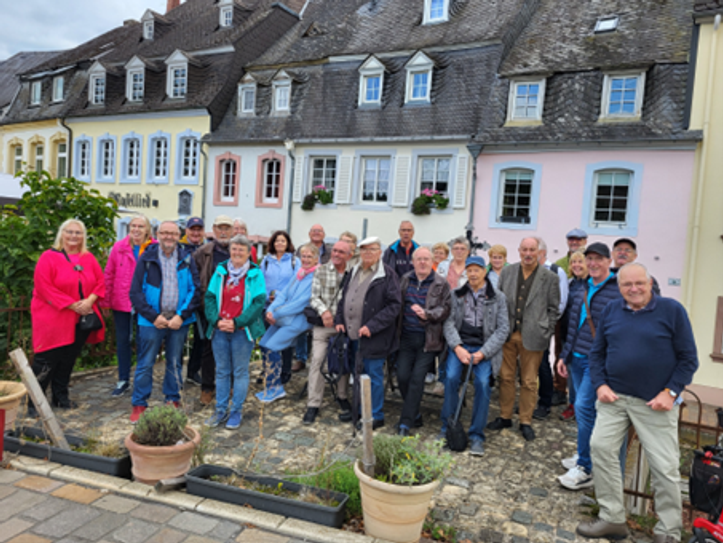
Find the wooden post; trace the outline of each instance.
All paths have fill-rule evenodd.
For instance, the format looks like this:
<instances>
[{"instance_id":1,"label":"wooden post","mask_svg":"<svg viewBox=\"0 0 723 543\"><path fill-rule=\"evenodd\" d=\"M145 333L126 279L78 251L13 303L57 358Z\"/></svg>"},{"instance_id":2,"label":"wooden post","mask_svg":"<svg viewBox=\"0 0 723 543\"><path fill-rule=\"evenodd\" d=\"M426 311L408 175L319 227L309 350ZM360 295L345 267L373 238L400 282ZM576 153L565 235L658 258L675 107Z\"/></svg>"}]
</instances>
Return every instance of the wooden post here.
<instances>
[{"instance_id":1,"label":"wooden post","mask_svg":"<svg viewBox=\"0 0 723 543\"><path fill-rule=\"evenodd\" d=\"M54 444L58 447L67 450L71 449L58 422L29 364L26 356L23 350L18 348L10 353L10 357L26 388L28 393L41 417L41 420L45 429L50 436Z\"/></svg>"},{"instance_id":2,"label":"wooden post","mask_svg":"<svg viewBox=\"0 0 723 543\"><path fill-rule=\"evenodd\" d=\"M2 463L3 459L4 444L5 424L5 418L6 414L4 409L0 409L0 463Z\"/></svg>"},{"instance_id":3,"label":"wooden post","mask_svg":"<svg viewBox=\"0 0 723 543\"><path fill-rule=\"evenodd\" d=\"M375 459L373 445L373 425L372 410L371 387L371 381L369 375L362 375L360 379L362 415L363 445L363 452L362 465L364 473L370 477L374 478Z\"/></svg>"}]
</instances>

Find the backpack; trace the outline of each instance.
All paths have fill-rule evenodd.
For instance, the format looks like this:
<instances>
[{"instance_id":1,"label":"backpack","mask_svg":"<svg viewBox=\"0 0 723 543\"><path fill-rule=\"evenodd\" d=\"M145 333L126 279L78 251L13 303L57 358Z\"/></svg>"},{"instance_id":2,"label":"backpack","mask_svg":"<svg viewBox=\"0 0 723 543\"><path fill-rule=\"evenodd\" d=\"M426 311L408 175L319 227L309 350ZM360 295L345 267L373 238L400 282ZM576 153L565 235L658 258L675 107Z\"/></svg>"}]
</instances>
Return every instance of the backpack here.
<instances>
[{"instance_id":1,"label":"backpack","mask_svg":"<svg viewBox=\"0 0 723 543\"><path fill-rule=\"evenodd\" d=\"M350 356L350 341L348 337L345 333L338 333L329 339L327 354L327 373L336 380L340 377L344 375L350 374L352 370Z\"/></svg>"}]
</instances>

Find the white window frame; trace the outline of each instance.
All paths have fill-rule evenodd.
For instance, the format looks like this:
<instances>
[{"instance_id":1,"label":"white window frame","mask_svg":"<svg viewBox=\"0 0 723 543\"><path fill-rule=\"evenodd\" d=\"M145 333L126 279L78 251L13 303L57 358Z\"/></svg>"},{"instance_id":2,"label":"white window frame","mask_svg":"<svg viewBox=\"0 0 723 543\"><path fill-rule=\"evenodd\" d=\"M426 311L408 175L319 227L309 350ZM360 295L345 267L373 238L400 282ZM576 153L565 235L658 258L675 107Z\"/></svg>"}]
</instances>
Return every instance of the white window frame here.
<instances>
[{"instance_id":1,"label":"white window frame","mask_svg":"<svg viewBox=\"0 0 723 543\"><path fill-rule=\"evenodd\" d=\"M414 55L406 65L407 74L406 75L406 80L405 103L429 103L431 100L431 91L433 83L433 74L434 62L426 55L420 51ZM424 97L417 97L413 98L414 86L414 79L416 75L421 75L426 73L427 77L426 91Z\"/></svg>"},{"instance_id":2,"label":"white window frame","mask_svg":"<svg viewBox=\"0 0 723 543\"><path fill-rule=\"evenodd\" d=\"M188 181L197 179L198 175L200 142L196 137L185 137L180 139L179 153L181 171L179 172L181 180Z\"/></svg>"},{"instance_id":3,"label":"white window frame","mask_svg":"<svg viewBox=\"0 0 723 543\"><path fill-rule=\"evenodd\" d=\"M57 147L56 159L57 175L58 178L63 178L68 176L68 143L65 141L60 141L56 143ZM61 146L65 146L65 150L61 152ZM63 167L61 170L61 160L63 160Z\"/></svg>"},{"instance_id":4,"label":"white window frame","mask_svg":"<svg viewBox=\"0 0 723 543\"><path fill-rule=\"evenodd\" d=\"M228 6L221 6L220 11L219 23L220 27L225 28L231 27L233 24L233 6L232 5Z\"/></svg>"},{"instance_id":5,"label":"white window frame","mask_svg":"<svg viewBox=\"0 0 723 543\"><path fill-rule=\"evenodd\" d=\"M126 77L126 97L129 102L142 102L144 98L145 88L145 72L144 68L136 68L132 69L128 69ZM135 80L136 76L140 76L140 89L138 93L137 90L135 87L136 82Z\"/></svg>"},{"instance_id":6,"label":"white window frame","mask_svg":"<svg viewBox=\"0 0 723 543\"><path fill-rule=\"evenodd\" d=\"M605 74L603 85L601 112L600 119L617 119L633 120L641 118L644 97L645 85L645 72L635 71L625 71ZM631 114L622 112L616 113L609 113L610 103L612 92L612 86L614 79L628 79L637 78L635 95L634 110Z\"/></svg>"},{"instance_id":7,"label":"white window frame","mask_svg":"<svg viewBox=\"0 0 723 543\"><path fill-rule=\"evenodd\" d=\"M282 79L284 80L274 81L273 86L273 99L274 111L278 113L287 113L290 111L291 95L291 79Z\"/></svg>"},{"instance_id":8,"label":"white window frame","mask_svg":"<svg viewBox=\"0 0 723 543\"><path fill-rule=\"evenodd\" d=\"M385 207L391 205L393 190L392 182L393 176L394 161L392 155L379 155L374 154L370 155L364 155L360 157L359 172L359 184L358 203L361 205L367 205ZM375 159L378 163L375 170L374 189L374 200L365 200L364 195L365 175L367 171L367 162ZM381 161L388 161L389 166L388 171L386 200L377 200L379 193L378 189L380 180L379 173L381 171L380 166Z\"/></svg>"},{"instance_id":9,"label":"white window frame","mask_svg":"<svg viewBox=\"0 0 723 543\"><path fill-rule=\"evenodd\" d=\"M124 138L123 142L124 150L123 148L122 182L140 182L142 161L142 142L140 138L134 134L127 138Z\"/></svg>"},{"instance_id":10,"label":"white window frame","mask_svg":"<svg viewBox=\"0 0 723 543\"><path fill-rule=\"evenodd\" d=\"M424 11L423 24L433 24L445 22L449 20L449 8L450 0L425 0ZM432 9L435 2L442 2L442 11L441 15L433 17Z\"/></svg>"},{"instance_id":11,"label":"white window frame","mask_svg":"<svg viewBox=\"0 0 723 543\"><path fill-rule=\"evenodd\" d=\"M438 191L451 201L453 196L452 195L454 164L453 165L454 156L450 154L451 155L438 154L440 155L419 155L417 161L417 181L416 179L417 194L419 194L423 188L430 188ZM425 160L434 160L434 179L431 187L422 187L423 164ZM436 184L441 181L438 179L439 163L442 160L447 160L449 164L448 170L447 187L445 191L439 191Z\"/></svg>"},{"instance_id":12,"label":"white window frame","mask_svg":"<svg viewBox=\"0 0 723 543\"><path fill-rule=\"evenodd\" d=\"M595 34L599 34L604 33L613 32L618 29L619 21L619 17L616 15L612 16L602 17L596 21L594 31Z\"/></svg>"},{"instance_id":13,"label":"white window frame","mask_svg":"<svg viewBox=\"0 0 723 543\"><path fill-rule=\"evenodd\" d=\"M360 76L359 85L359 89L358 106L380 106L382 100L384 89L384 79L385 71L384 66L376 57L372 56L363 63L359 69ZM367 100L368 83L370 79L379 77L379 94L378 99Z\"/></svg>"},{"instance_id":14,"label":"white window frame","mask_svg":"<svg viewBox=\"0 0 723 543\"><path fill-rule=\"evenodd\" d=\"M271 158L263 161L263 174L262 195L262 203L267 204L275 204L279 203L281 196L281 181L282 162L277 158ZM271 197L267 196L267 189L270 187L278 195L275 197ZM275 163L277 166L277 171L273 172L269 170L270 166Z\"/></svg>"},{"instance_id":15,"label":"white window frame","mask_svg":"<svg viewBox=\"0 0 723 543\"><path fill-rule=\"evenodd\" d=\"M508 112L507 121L541 121L542 119L545 95L546 79L529 79L515 80L511 82L508 104ZM519 86L538 85L537 104L534 116L518 116L516 108Z\"/></svg>"},{"instance_id":16,"label":"white window frame","mask_svg":"<svg viewBox=\"0 0 723 543\"><path fill-rule=\"evenodd\" d=\"M53 79L52 90L52 98L53 102L60 102L64 101L64 76L57 76Z\"/></svg>"},{"instance_id":17,"label":"white window frame","mask_svg":"<svg viewBox=\"0 0 723 543\"><path fill-rule=\"evenodd\" d=\"M97 105L101 105L105 103L106 83L106 78L105 74L100 75L91 75L90 96L90 100L92 104Z\"/></svg>"},{"instance_id":18,"label":"white window frame","mask_svg":"<svg viewBox=\"0 0 723 543\"><path fill-rule=\"evenodd\" d=\"M45 147L43 143L39 143L34 145L34 163L35 171L39 173L43 171L44 169Z\"/></svg>"},{"instance_id":19,"label":"white window frame","mask_svg":"<svg viewBox=\"0 0 723 543\"><path fill-rule=\"evenodd\" d=\"M256 83L246 83L238 86L238 115L251 115L255 113L256 97ZM246 107L246 102L245 98L247 93L252 93L251 107Z\"/></svg>"},{"instance_id":20,"label":"white window frame","mask_svg":"<svg viewBox=\"0 0 723 543\"><path fill-rule=\"evenodd\" d=\"M30 104L33 105L40 105L42 98L42 81L34 81L31 83Z\"/></svg>"},{"instance_id":21,"label":"white window frame","mask_svg":"<svg viewBox=\"0 0 723 543\"><path fill-rule=\"evenodd\" d=\"M143 36L144 40L154 40L154 20L143 21Z\"/></svg>"},{"instance_id":22,"label":"white window frame","mask_svg":"<svg viewBox=\"0 0 723 543\"><path fill-rule=\"evenodd\" d=\"M177 63L168 66L168 78L167 93L170 98L177 99L185 99L188 87L188 63ZM176 79L175 72L178 70L184 72L183 76L178 78L184 83L181 85L176 85Z\"/></svg>"},{"instance_id":23,"label":"white window frame","mask_svg":"<svg viewBox=\"0 0 723 543\"><path fill-rule=\"evenodd\" d=\"M591 225L595 228L603 228L607 227L620 228L627 228L630 218L633 195L634 171L616 168L614 169L602 169L594 172L593 188L593 192L590 204L591 208L590 213L590 219ZM615 175L627 175L627 193L625 197L625 220L621 221L605 220L596 220L596 216L598 195L598 190L600 186L600 174L613 174L613 189L615 186ZM607 212L611 214L613 212L612 206L613 194L606 197L610 200Z\"/></svg>"},{"instance_id":24,"label":"white window frame","mask_svg":"<svg viewBox=\"0 0 723 543\"><path fill-rule=\"evenodd\" d=\"M14 145L13 158L14 164L13 171L13 175L17 174L22 171L23 155L23 145Z\"/></svg>"},{"instance_id":25,"label":"white window frame","mask_svg":"<svg viewBox=\"0 0 723 543\"><path fill-rule=\"evenodd\" d=\"M500 172L499 185L499 194L494 218L497 223L503 225L523 225L529 227L534 220L533 211L536 204L534 196L536 176L535 171L525 167L513 167L504 169ZM517 184L519 188L520 174L530 175L529 183L530 189L529 196L529 203L525 206L519 205L518 200L520 196L519 191L515 194L516 202L511 206L515 209L526 207L528 208L527 222L523 220L519 221L512 220L508 221L502 220L503 213L503 209L510 206L505 204L505 188L507 181L507 176L512 173L518 173Z\"/></svg>"},{"instance_id":26,"label":"white window frame","mask_svg":"<svg viewBox=\"0 0 723 543\"><path fill-rule=\"evenodd\" d=\"M107 183L115 183L116 165L117 138L106 133L102 136L98 138L97 159L97 181Z\"/></svg>"},{"instance_id":27,"label":"white window frame","mask_svg":"<svg viewBox=\"0 0 723 543\"><path fill-rule=\"evenodd\" d=\"M90 180L91 174L92 141L84 136L76 140L75 145L76 145L75 176L81 180Z\"/></svg>"},{"instance_id":28,"label":"white window frame","mask_svg":"<svg viewBox=\"0 0 723 543\"><path fill-rule=\"evenodd\" d=\"M148 136L147 165L146 183L157 184L165 184L169 183L171 138L170 134L159 131Z\"/></svg>"},{"instance_id":29,"label":"white window frame","mask_svg":"<svg viewBox=\"0 0 723 543\"><path fill-rule=\"evenodd\" d=\"M333 196L336 192L339 177L340 160L338 156L332 155L314 155L309 157L309 193L313 192L314 188L319 185L324 185L327 191L330 191ZM321 169L322 173L322 177L320 181L315 180L316 161L323 161ZM334 165L333 170L330 169L328 163L329 160L334 160ZM329 171L333 171L333 177L327 177ZM327 183L331 178L332 184L332 188Z\"/></svg>"},{"instance_id":30,"label":"white window frame","mask_svg":"<svg viewBox=\"0 0 723 543\"><path fill-rule=\"evenodd\" d=\"M237 161L233 159L225 159L220 162L221 170L221 175L220 198L222 202L236 202L236 193L237 187L236 180L239 173L237 167Z\"/></svg>"}]
</instances>

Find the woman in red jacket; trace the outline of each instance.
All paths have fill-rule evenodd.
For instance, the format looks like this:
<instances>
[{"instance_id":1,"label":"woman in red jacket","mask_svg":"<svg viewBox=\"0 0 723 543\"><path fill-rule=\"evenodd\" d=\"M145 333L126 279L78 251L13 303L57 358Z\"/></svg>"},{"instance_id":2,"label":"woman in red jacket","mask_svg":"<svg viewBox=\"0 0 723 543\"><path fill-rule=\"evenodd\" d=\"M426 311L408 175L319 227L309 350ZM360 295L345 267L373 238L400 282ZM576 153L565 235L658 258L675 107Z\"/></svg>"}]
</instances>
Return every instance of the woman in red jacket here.
<instances>
[{"instance_id":1,"label":"woman in red jacket","mask_svg":"<svg viewBox=\"0 0 723 543\"><path fill-rule=\"evenodd\" d=\"M129 225L129 235L114 244L105 269L105 282L106 294L102 304L105 313L112 309L116 334L116 347L118 366L118 382L112 393L114 397L121 396L129 389L133 327L132 308L129 295L133 274L138 260L148 245L156 242L151 237L151 224L145 215L138 215L133 218Z\"/></svg>"},{"instance_id":2,"label":"woman in red jacket","mask_svg":"<svg viewBox=\"0 0 723 543\"><path fill-rule=\"evenodd\" d=\"M86 248L86 228L80 220L69 219L62 224L57 234L53 247L41 255L36 266L34 276L34 288L31 306L34 358L32 367L43 391L52 383L52 405L59 408L73 408L77 405L69 399L68 386L74 364L85 342L97 343L103 340L105 329L96 302L105 296L105 287L102 270L95 257ZM81 317L94 313L100 320L100 328L92 331L84 330L80 323Z\"/></svg>"}]
</instances>

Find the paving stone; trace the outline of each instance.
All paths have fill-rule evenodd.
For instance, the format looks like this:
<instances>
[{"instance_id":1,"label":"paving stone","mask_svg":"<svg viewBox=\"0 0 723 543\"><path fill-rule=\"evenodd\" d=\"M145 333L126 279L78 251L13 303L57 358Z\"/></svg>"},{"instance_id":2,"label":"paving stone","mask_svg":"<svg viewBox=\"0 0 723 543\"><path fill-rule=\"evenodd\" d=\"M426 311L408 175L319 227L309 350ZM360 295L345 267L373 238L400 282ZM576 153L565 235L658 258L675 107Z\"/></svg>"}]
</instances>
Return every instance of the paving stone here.
<instances>
[{"instance_id":1,"label":"paving stone","mask_svg":"<svg viewBox=\"0 0 723 543\"><path fill-rule=\"evenodd\" d=\"M575 539L575 535L573 532L567 531L559 527L556 531L556 536L563 539L570 541L576 540Z\"/></svg>"},{"instance_id":2,"label":"paving stone","mask_svg":"<svg viewBox=\"0 0 723 543\"><path fill-rule=\"evenodd\" d=\"M0 501L0 522L7 520L19 513L40 503L48 499L46 495L35 493L19 488L16 492Z\"/></svg>"},{"instance_id":3,"label":"paving stone","mask_svg":"<svg viewBox=\"0 0 723 543\"><path fill-rule=\"evenodd\" d=\"M110 532L124 525L128 518L122 514L108 512L102 514L98 517L87 523L74 532L73 535L94 541L101 538Z\"/></svg>"},{"instance_id":4,"label":"paving stone","mask_svg":"<svg viewBox=\"0 0 723 543\"><path fill-rule=\"evenodd\" d=\"M144 520L161 523L165 523L166 522L178 514L177 510L171 507L155 504L144 503L143 506L135 509L130 512L131 516Z\"/></svg>"},{"instance_id":5,"label":"paving stone","mask_svg":"<svg viewBox=\"0 0 723 543\"><path fill-rule=\"evenodd\" d=\"M83 505L74 505L69 508L59 513L53 517L33 527L32 531L42 536L47 536L55 538L61 538L66 536L79 527L100 515L98 511L90 507Z\"/></svg>"},{"instance_id":6,"label":"paving stone","mask_svg":"<svg viewBox=\"0 0 723 543\"><path fill-rule=\"evenodd\" d=\"M511 516L511 520L520 524L527 525L531 524L533 519L532 514L526 511L516 510Z\"/></svg>"},{"instance_id":7,"label":"paving stone","mask_svg":"<svg viewBox=\"0 0 723 543\"><path fill-rule=\"evenodd\" d=\"M513 536L512 539L512 543L529 543L529 539L523 537L517 536Z\"/></svg>"},{"instance_id":8,"label":"paving stone","mask_svg":"<svg viewBox=\"0 0 723 543\"><path fill-rule=\"evenodd\" d=\"M187 534L170 528L164 528L147 540L146 543L178 543L188 536Z\"/></svg>"},{"instance_id":9,"label":"paving stone","mask_svg":"<svg viewBox=\"0 0 723 543\"><path fill-rule=\"evenodd\" d=\"M114 495L106 495L93 504L95 507L99 507L115 513L124 514L128 513L140 505L142 503L137 500L126 498Z\"/></svg>"},{"instance_id":10,"label":"paving stone","mask_svg":"<svg viewBox=\"0 0 723 543\"><path fill-rule=\"evenodd\" d=\"M158 525L137 519L131 519L126 524L115 531L111 534L112 538L122 543L143 543L158 531L159 529Z\"/></svg>"},{"instance_id":11,"label":"paving stone","mask_svg":"<svg viewBox=\"0 0 723 543\"><path fill-rule=\"evenodd\" d=\"M472 516L476 514L479 508L479 506L472 504L464 504L459 507L459 513L463 515Z\"/></svg>"},{"instance_id":12,"label":"paving stone","mask_svg":"<svg viewBox=\"0 0 723 543\"><path fill-rule=\"evenodd\" d=\"M14 486L43 493L49 493L65 484L61 481L54 480L46 477L34 475L30 475L14 483Z\"/></svg>"},{"instance_id":13,"label":"paving stone","mask_svg":"<svg viewBox=\"0 0 723 543\"><path fill-rule=\"evenodd\" d=\"M19 471L10 469L0 468L0 484L12 484L27 476L24 472Z\"/></svg>"},{"instance_id":14,"label":"paving stone","mask_svg":"<svg viewBox=\"0 0 723 543\"><path fill-rule=\"evenodd\" d=\"M534 523L533 528L538 531L547 532L551 532L553 531L553 527L547 524L541 523Z\"/></svg>"},{"instance_id":15,"label":"paving stone","mask_svg":"<svg viewBox=\"0 0 723 543\"><path fill-rule=\"evenodd\" d=\"M187 512L183 512L178 515L169 521L168 520L168 525L186 531L201 535L207 534L220 522L215 519L195 513Z\"/></svg>"},{"instance_id":16,"label":"paving stone","mask_svg":"<svg viewBox=\"0 0 723 543\"><path fill-rule=\"evenodd\" d=\"M209 538L198 535L190 535L183 543L225 543L220 540L214 539Z\"/></svg>"},{"instance_id":17,"label":"paving stone","mask_svg":"<svg viewBox=\"0 0 723 543\"><path fill-rule=\"evenodd\" d=\"M450 477L445 479L446 483L467 489L471 489L471 484L469 480L454 477Z\"/></svg>"},{"instance_id":18,"label":"paving stone","mask_svg":"<svg viewBox=\"0 0 723 543\"><path fill-rule=\"evenodd\" d=\"M92 503L102 497L103 495L100 491L74 484L68 484L51 493L52 496L69 500L77 503L86 504Z\"/></svg>"},{"instance_id":19,"label":"paving stone","mask_svg":"<svg viewBox=\"0 0 723 543\"><path fill-rule=\"evenodd\" d=\"M0 485L0 500L5 498L13 493L17 489L13 486L7 485Z\"/></svg>"},{"instance_id":20,"label":"paving stone","mask_svg":"<svg viewBox=\"0 0 723 543\"><path fill-rule=\"evenodd\" d=\"M224 520L219 522L208 535L213 538L225 541L232 539L237 536L241 529L240 524Z\"/></svg>"},{"instance_id":21,"label":"paving stone","mask_svg":"<svg viewBox=\"0 0 723 543\"><path fill-rule=\"evenodd\" d=\"M43 538L29 533L24 533L26 534L21 534L7 541L6 543L51 543L50 539Z\"/></svg>"},{"instance_id":22,"label":"paving stone","mask_svg":"<svg viewBox=\"0 0 723 543\"><path fill-rule=\"evenodd\" d=\"M459 531L456 535L457 541L466 541L464 540L472 541L476 541L476 537L474 533L465 531ZM486 540L485 543L487 543Z\"/></svg>"},{"instance_id":23,"label":"paving stone","mask_svg":"<svg viewBox=\"0 0 723 543\"><path fill-rule=\"evenodd\" d=\"M445 522L450 522L454 519L455 515L455 511L452 509L445 509L435 508L432 512L433 518L438 521Z\"/></svg>"},{"instance_id":24,"label":"paving stone","mask_svg":"<svg viewBox=\"0 0 723 543\"><path fill-rule=\"evenodd\" d=\"M17 518L13 518L0 524L0 542L4 542L25 531L32 527L34 523Z\"/></svg>"},{"instance_id":25,"label":"paving stone","mask_svg":"<svg viewBox=\"0 0 723 543\"><path fill-rule=\"evenodd\" d=\"M530 492L532 495L544 498L548 496L548 491L544 489L536 487L531 487Z\"/></svg>"},{"instance_id":26,"label":"paving stone","mask_svg":"<svg viewBox=\"0 0 723 543\"><path fill-rule=\"evenodd\" d=\"M41 503L22 512L23 517L39 521L45 520L72 506L72 502L58 498L50 497Z\"/></svg>"},{"instance_id":27,"label":"paving stone","mask_svg":"<svg viewBox=\"0 0 723 543\"><path fill-rule=\"evenodd\" d=\"M289 537L263 531L251 528L249 529L245 529L236 539L236 543L289 543L290 539Z\"/></svg>"}]
</instances>

